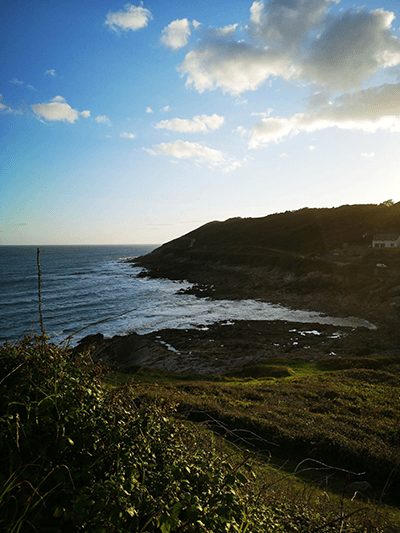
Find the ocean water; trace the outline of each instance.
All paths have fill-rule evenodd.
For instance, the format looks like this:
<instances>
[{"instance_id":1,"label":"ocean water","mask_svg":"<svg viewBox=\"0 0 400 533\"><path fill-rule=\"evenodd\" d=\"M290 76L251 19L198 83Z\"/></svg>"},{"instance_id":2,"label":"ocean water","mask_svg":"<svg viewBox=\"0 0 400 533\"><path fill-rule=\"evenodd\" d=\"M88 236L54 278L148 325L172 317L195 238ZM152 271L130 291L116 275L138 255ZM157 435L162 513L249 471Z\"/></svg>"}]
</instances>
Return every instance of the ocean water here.
<instances>
[{"instance_id":1,"label":"ocean water","mask_svg":"<svg viewBox=\"0 0 400 533\"><path fill-rule=\"evenodd\" d=\"M136 277L141 270L125 260L149 253L156 246L146 245L94 246L40 246L42 313L46 333L54 343L60 342L84 327L86 328L72 337L70 343L74 344L84 336L99 332L108 337L136 332L141 334L166 328L179 328L205 327L218 321L249 320L284 320L294 322L321 323L343 326L374 328L372 324L357 318L332 318L313 312L295 310L254 300L231 301L227 300L214 301L206 298L198 298L192 295L178 294L179 290L189 287L189 283ZM0 343L16 340L29 332L39 333L37 246L0 246ZM118 317L93 326L86 327L90 324L112 317Z\"/></svg>"}]
</instances>

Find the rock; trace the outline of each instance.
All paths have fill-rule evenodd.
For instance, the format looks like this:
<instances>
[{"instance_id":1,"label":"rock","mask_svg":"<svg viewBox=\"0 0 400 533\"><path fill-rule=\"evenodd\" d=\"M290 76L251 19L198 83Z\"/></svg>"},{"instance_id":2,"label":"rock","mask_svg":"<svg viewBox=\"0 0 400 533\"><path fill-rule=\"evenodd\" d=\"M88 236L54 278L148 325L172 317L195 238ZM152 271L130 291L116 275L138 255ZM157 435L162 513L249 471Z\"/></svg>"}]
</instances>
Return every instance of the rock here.
<instances>
[{"instance_id":1,"label":"rock","mask_svg":"<svg viewBox=\"0 0 400 533\"><path fill-rule=\"evenodd\" d=\"M366 481L355 482L351 483L347 486L345 490L345 494L353 500L357 497L364 498L371 497L373 493L371 484Z\"/></svg>"}]
</instances>

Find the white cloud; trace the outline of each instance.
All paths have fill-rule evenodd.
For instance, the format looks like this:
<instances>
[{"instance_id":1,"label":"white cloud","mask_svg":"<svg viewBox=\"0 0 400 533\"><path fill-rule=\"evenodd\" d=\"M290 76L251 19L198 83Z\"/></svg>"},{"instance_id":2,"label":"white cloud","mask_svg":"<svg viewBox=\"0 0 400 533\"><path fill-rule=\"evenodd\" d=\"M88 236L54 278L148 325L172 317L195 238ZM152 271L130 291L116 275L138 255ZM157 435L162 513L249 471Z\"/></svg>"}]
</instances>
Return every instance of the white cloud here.
<instances>
[{"instance_id":1,"label":"white cloud","mask_svg":"<svg viewBox=\"0 0 400 533\"><path fill-rule=\"evenodd\" d=\"M390 33L391 25L394 19L394 14L380 9L370 12L360 10L355 12L347 11L338 18L329 20L319 38L314 40L309 49L307 56L303 59L301 69L303 78L308 78L323 85L327 85L333 88L346 89L360 86L363 80L376 72L379 68L396 66L400 63L400 40Z\"/></svg>"},{"instance_id":2,"label":"white cloud","mask_svg":"<svg viewBox=\"0 0 400 533\"><path fill-rule=\"evenodd\" d=\"M50 76L55 77L57 76L55 71L54 69L50 69L45 71L45 75L46 75Z\"/></svg>"},{"instance_id":3,"label":"white cloud","mask_svg":"<svg viewBox=\"0 0 400 533\"><path fill-rule=\"evenodd\" d=\"M310 144L309 149L311 151L313 151L317 148L315 146L311 145Z\"/></svg>"},{"instance_id":4,"label":"white cloud","mask_svg":"<svg viewBox=\"0 0 400 533\"><path fill-rule=\"evenodd\" d=\"M361 156L367 158L372 158L376 155L375 154L374 152L369 152L371 153L362 153Z\"/></svg>"},{"instance_id":5,"label":"white cloud","mask_svg":"<svg viewBox=\"0 0 400 533\"><path fill-rule=\"evenodd\" d=\"M1 102L2 98L3 100L3 96L4 95L0 94L0 112L9 113L13 112L12 111L12 109L6 105Z\"/></svg>"},{"instance_id":6,"label":"white cloud","mask_svg":"<svg viewBox=\"0 0 400 533\"><path fill-rule=\"evenodd\" d=\"M307 113L298 113L287 118L283 117L271 117L265 118L253 127L249 147L254 148L273 142L281 142L284 138L296 135L302 132L311 132L336 127L340 129L357 130L368 132L374 132L380 129L400 133L400 83L397 83L343 95L337 98L331 103L321 107L318 111Z\"/></svg>"},{"instance_id":7,"label":"white cloud","mask_svg":"<svg viewBox=\"0 0 400 533\"><path fill-rule=\"evenodd\" d=\"M95 120L96 120L97 123L104 123L108 125L111 125L111 121L110 120L107 116L103 115L98 115Z\"/></svg>"},{"instance_id":8,"label":"white cloud","mask_svg":"<svg viewBox=\"0 0 400 533\"><path fill-rule=\"evenodd\" d=\"M255 148L261 145L265 145L273 141L278 142L282 140L285 137L300 132L296 127L296 119L297 115L296 115L290 119L279 117L264 118L261 122L253 126L251 133L251 140L249 144L249 148Z\"/></svg>"},{"instance_id":9,"label":"white cloud","mask_svg":"<svg viewBox=\"0 0 400 533\"><path fill-rule=\"evenodd\" d=\"M273 109L268 107L267 112L253 112L252 111L251 116L257 116L266 117L270 116L273 111Z\"/></svg>"},{"instance_id":10,"label":"white cloud","mask_svg":"<svg viewBox=\"0 0 400 533\"><path fill-rule=\"evenodd\" d=\"M147 107L146 112L147 113L153 113L153 110L149 107Z\"/></svg>"},{"instance_id":11,"label":"white cloud","mask_svg":"<svg viewBox=\"0 0 400 533\"><path fill-rule=\"evenodd\" d=\"M207 37L208 40L212 35L213 38L218 37L232 37L235 35L238 24L232 24L221 28L217 28L209 31Z\"/></svg>"},{"instance_id":12,"label":"white cloud","mask_svg":"<svg viewBox=\"0 0 400 533\"><path fill-rule=\"evenodd\" d=\"M264 7L264 3L261 1L254 1L250 9L250 14L251 12L250 18L250 22L252 22L258 25L261 21L261 18Z\"/></svg>"},{"instance_id":13,"label":"white cloud","mask_svg":"<svg viewBox=\"0 0 400 533\"><path fill-rule=\"evenodd\" d=\"M248 134L248 130L243 126L239 125L234 131L238 133L242 136L244 136Z\"/></svg>"},{"instance_id":14,"label":"white cloud","mask_svg":"<svg viewBox=\"0 0 400 533\"><path fill-rule=\"evenodd\" d=\"M170 110L170 106L168 105L164 107L160 110L163 112L168 112Z\"/></svg>"},{"instance_id":15,"label":"white cloud","mask_svg":"<svg viewBox=\"0 0 400 533\"><path fill-rule=\"evenodd\" d=\"M130 30L135 31L143 28L147 26L149 20L152 20L152 14L148 9L144 8L142 4L139 6L135 6L130 4L126 4L123 10L115 12L108 12L105 24L112 30L118 33L120 31L128 31Z\"/></svg>"},{"instance_id":16,"label":"white cloud","mask_svg":"<svg viewBox=\"0 0 400 533\"><path fill-rule=\"evenodd\" d=\"M187 76L186 86L193 85L199 93L220 88L224 93L228 92L235 95L250 90L255 91L262 85L269 76L280 76L288 80L292 75L289 58L282 55L274 55L266 50L255 48L243 42L236 42L226 39L217 39L213 41L207 41L197 49L190 52L185 56L184 60L178 67L182 74Z\"/></svg>"},{"instance_id":17,"label":"white cloud","mask_svg":"<svg viewBox=\"0 0 400 533\"><path fill-rule=\"evenodd\" d=\"M122 138L133 139L137 138L135 137L137 136L133 133L122 132L119 136Z\"/></svg>"},{"instance_id":18,"label":"white cloud","mask_svg":"<svg viewBox=\"0 0 400 533\"><path fill-rule=\"evenodd\" d=\"M43 118L48 121L65 121L70 123L74 123L78 120L80 115L87 119L90 115L90 111L87 110L80 112L70 107L62 96L57 96L48 103L36 104L30 106L37 116Z\"/></svg>"},{"instance_id":19,"label":"white cloud","mask_svg":"<svg viewBox=\"0 0 400 533\"><path fill-rule=\"evenodd\" d=\"M178 19L172 22L162 30L161 42L167 47L177 50L185 46L188 42L189 37L191 33L189 21L185 18L180 20Z\"/></svg>"},{"instance_id":20,"label":"white cloud","mask_svg":"<svg viewBox=\"0 0 400 533\"><path fill-rule=\"evenodd\" d=\"M394 33L392 26L394 14L379 8L370 12L365 9L343 11L331 13L329 8L339 0L271 0L267 5L260 1L253 2L250 11L250 20L247 29L249 42L234 40L235 25L207 32L196 48L188 53L179 67L182 75L186 76L186 85L191 85L199 92L218 89L236 95L248 91L255 91L270 78L279 77L288 80L314 83L329 88L347 90L360 87L362 82L381 68L393 67L400 64L400 40ZM321 99L327 96L322 93L314 98Z\"/></svg>"},{"instance_id":21,"label":"white cloud","mask_svg":"<svg viewBox=\"0 0 400 533\"><path fill-rule=\"evenodd\" d=\"M151 149L144 149L153 156L162 155L166 155L171 156L177 159L194 159L199 164L203 164L211 168L220 168L221 170L226 172L234 169L242 165L238 161L227 159L221 151L207 147L200 143L195 143L178 140L172 143L163 143L156 145Z\"/></svg>"},{"instance_id":22,"label":"white cloud","mask_svg":"<svg viewBox=\"0 0 400 533\"><path fill-rule=\"evenodd\" d=\"M323 20L332 3L336 3L336 0L273 0L266 4L262 2L254 2L250 10L250 25L248 29L250 36L257 38L262 42L275 49L275 50L287 52L295 47L302 42L309 32L315 29Z\"/></svg>"},{"instance_id":23,"label":"white cloud","mask_svg":"<svg viewBox=\"0 0 400 533\"><path fill-rule=\"evenodd\" d=\"M14 79L10 80L10 83L18 85L24 85L22 84L24 83L16 78L12 78Z\"/></svg>"},{"instance_id":24,"label":"white cloud","mask_svg":"<svg viewBox=\"0 0 400 533\"><path fill-rule=\"evenodd\" d=\"M167 129L173 131L192 133L213 131L219 129L224 124L225 118L214 113L212 116L203 115L193 117L193 119L181 119L177 118L170 120L165 120L156 124L155 129Z\"/></svg>"}]
</instances>

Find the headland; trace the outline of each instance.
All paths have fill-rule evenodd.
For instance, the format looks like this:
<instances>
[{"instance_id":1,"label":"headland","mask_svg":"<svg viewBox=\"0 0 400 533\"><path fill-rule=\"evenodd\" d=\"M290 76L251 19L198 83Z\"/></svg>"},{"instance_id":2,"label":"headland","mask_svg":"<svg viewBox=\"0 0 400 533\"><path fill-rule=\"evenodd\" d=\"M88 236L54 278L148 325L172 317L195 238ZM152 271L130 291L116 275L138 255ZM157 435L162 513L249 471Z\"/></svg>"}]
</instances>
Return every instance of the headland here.
<instances>
[{"instance_id":1,"label":"headland","mask_svg":"<svg viewBox=\"0 0 400 533\"><path fill-rule=\"evenodd\" d=\"M143 267L140 276L189 281L192 285L186 292L203 298L220 299L256 299L297 309L310 310L337 317L356 317L367 320L376 326L375 330L359 327L338 328L333 326L291 323L279 321L239 321L233 324L217 324L210 328L200 327L195 330L165 330L145 335L131 335L106 339L99 335L86 337L78 347L92 345L99 357L123 367L145 365L173 371L213 375L237 372L251 362L256 363L268 358L293 357L314 360L331 357L390 356L399 353L400 319L400 245L374 246L376 237L400 237L400 203L390 205L351 205L328 209L304 209L271 215L261 218L236 218L221 222L211 222L134 260L135 265Z\"/></svg>"}]
</instances>

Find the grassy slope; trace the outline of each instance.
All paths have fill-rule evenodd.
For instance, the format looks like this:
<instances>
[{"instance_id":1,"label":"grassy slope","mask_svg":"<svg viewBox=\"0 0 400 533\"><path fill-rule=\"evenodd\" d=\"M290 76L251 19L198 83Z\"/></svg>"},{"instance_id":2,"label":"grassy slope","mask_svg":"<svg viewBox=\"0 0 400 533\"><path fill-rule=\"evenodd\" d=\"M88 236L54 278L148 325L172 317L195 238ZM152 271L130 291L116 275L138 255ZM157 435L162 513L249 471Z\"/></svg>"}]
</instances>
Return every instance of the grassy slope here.
<instances>
[{"instance_id":1,"label":"grassy slope","mask_svg":"<svg viewBox=\"0 0 400 533\"><path fill-rule=\"evenodd\" d=\"M327 492L301 485L290 476L269 467L261 457L236 450L203 428L180 418L192 408L213 414L227 428L234 419L237 437L243 421L252 418L271 422L283 428L303 397L303 409L311 413L310 405L323 405L330 395L304 404L305 392L312 395L317 382L326 390L325 370L298 365L289 370L278 360L273 367L247 368L249 374L287 375L271 381L236 378L210 382L184 381L178 376L159 376L152 380L124 375L107 376L107 369L92 363L88 355L71 359L69 351L53 347L38 339L26 339L19 344L0 347L0 526L2 531L79 531L112 532L135 531L188 532L233 531L299 533L333 532L362 533L394 532L399 530L400 516L394 508L350 500ZM391 417L383 412L381 403L390 382L398 401L398 367L391 361L385 361L385 369L375 369L375 385L370 394L364 393L376 415ZM343 394L349 397L357 376L350 374L342 385L329 377L329 387L339 387L337 399ZM389 429L381 434L390 453L394 450ZM338 418L350 412L357 394L347 408L338 407ZM369 424L375 433L383 432L374 416ZM269 409L252 412L268 398ZM314 424L314 436L319 439L318 427ZM301 380L307 380L307 390L302 386Z\"/></svg>"},{"instance_id":2,"label":"grassy slope","mask_svg":"<svg viewBox=\"0 0 400 533\"><path fill-rule=\"evenodd\" d=\"M163 397L177 403L178 412L194 420L215 421L215 427L227 432L238 430L241 435L252 434L259 436L254 442L255 447L265 448L277 461L284 460L300 461L306 457L326 463L338 468L365 473L362 478L370 482L377 497L384 495L398 504L400 478L397 470L400 463L400 364L398 357L389 358L377 357L366 358L358 357L325 360L313 363L303 360L268 360L244 368L241 376L214 381L196 380L178 383L162 382L141 382L136 378L134 384L137 394L145 398ZM346 476L335 475L336 482L343 483ZM358 476L352 476L352 481L356 480Z\"/></svg>"}]
</instances>

